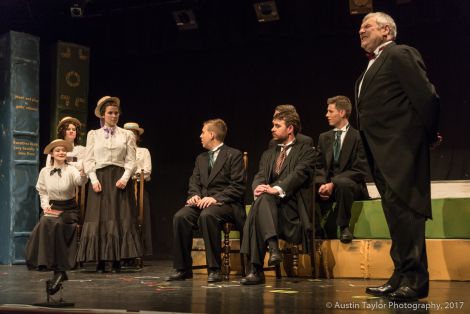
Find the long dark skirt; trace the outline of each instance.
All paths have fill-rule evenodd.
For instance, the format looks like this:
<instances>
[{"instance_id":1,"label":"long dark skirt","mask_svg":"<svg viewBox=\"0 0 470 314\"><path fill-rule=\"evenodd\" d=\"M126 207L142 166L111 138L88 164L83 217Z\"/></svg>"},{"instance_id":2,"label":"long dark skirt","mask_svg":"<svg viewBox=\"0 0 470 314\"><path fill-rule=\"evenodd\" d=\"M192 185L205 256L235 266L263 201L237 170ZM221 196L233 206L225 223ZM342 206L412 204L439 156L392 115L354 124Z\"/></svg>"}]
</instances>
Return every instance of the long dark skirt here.
<instances>
[{"instance_id":1,"label":"long dark skirt","mask_svg":"<svg viewBox=\"0 0 470 314\"><path fill-rule=\"evenodd\" d=\"M51 201L52 204L51 209L60 210L64 212L58 217L42 216L33 230L25 249L25 257L27 265L31 268L44 267L51 270L65 271L74 268L77 251L77 237L76 232L80 211L74 199L65 201Z\"/></svg>"},{"instance_id":2,"label":"long dark skirt","mask_svg":"<svg viewBox=\"0 0 470 314\"><path fill-rule=\"evenodd\" d=\"M122 259L142 256L142 247L140 238L137 229L137 209L133 188L133 184L129 181L124 190L118 189L115 184L121 177L124 172L124 168L116 166L108 166L97 170L96 174L102 187L102 192L98 193L94 192L91 184L89 184L86 211L80 241L80 246L78 252L77 261L81 262L96 261L118 261Z\"/></svg>"},{"instance_id":3,"label":"long dark skirt","mask_svg":"<svg viewBox=\"0 0 470 314\"><path fill-rule=\"evenodd\" d=\"M153 253L152 242L152 229L151 231L152 223L152 219L149 195L148 191L144 188L144 228L143 232L144 248L144 254L150 257Z\"/></svg>"}]
</instances>

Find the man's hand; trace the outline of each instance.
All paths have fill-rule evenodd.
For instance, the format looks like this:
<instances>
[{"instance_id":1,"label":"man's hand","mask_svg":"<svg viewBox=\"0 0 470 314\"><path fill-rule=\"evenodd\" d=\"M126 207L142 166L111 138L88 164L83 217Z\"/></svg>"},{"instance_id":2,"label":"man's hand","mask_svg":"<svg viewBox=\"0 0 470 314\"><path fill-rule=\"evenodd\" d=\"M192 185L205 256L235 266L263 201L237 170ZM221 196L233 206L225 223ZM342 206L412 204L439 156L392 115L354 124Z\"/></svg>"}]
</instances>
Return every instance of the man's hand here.
<instances>
[{"instance_id":1,"label":"man's hand","mask_svg":"<svg viewBox=\"0 0 470 314\"><path fill-rule=\"evenodd\" d=\"M318 191L318 193L321 199L326 200L330 198L333 192L334 186L335 185L331 182L329 183L328 183L321 185Z\"/></svg>"},{"instance_id":2,"label":"man's hand","mask_svg":"<svg viewBox=\"0 0 470 314\"><path fill-rule=\"evenodd\" d=\"M217 200L215 198L211 197L204 197L197 203L197 207L201 209L204 209L208 207L217 203Z\"/></svg>"},{"instance_id":3,"label":"man's hand","mask_svg":"<svg viewBox=\"0 0 470 314\"><path fill-rule=\"evenodd\" d=\"M186 205L189 206L197 206L198 202L201 200L200 196L196 195L193 196L189 199L186 201Z\"/></svg>"},{"instance_id":4,"label":"man's hand","mask_svg":"<svg viewBox=\"0 0 470 314\"><path fill-rule=\"evenodd\" d=\"M269 185L262 184L257 186L254 191L254 196L257 197L264 193L270 194L273 195L279 195L279 191Z\"/></svg>"},{"instance_id":5,"label":"man's hand","mask_svg":"<svg viewBox=\"0 0 470 314\"><path fill-rule=\"evenodd\" d=\"M432 150L436 148L442 144L443 140L443 136L438 132L436 136L436 141L432 143L431 142L430 149Z\"/></svg>"},{"instance_id":6,"label":"man's hand","mask_svg":"<svg viewBox=\"0 0 470 314\"><path fill-rule=\"evenodd\" d=\"M102 190L101 184L99 182L95 182L97 183L92 184L93 191L97 193L100 193Z\"/></svg>"}]
</instances>

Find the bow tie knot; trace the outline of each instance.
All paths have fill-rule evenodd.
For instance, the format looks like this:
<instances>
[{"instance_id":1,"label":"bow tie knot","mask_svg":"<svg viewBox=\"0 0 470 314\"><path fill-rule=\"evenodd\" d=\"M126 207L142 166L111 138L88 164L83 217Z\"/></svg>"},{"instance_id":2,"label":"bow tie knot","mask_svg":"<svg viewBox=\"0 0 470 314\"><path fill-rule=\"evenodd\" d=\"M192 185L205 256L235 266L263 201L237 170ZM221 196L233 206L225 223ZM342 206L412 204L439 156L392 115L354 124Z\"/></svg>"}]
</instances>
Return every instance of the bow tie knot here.
<instances>
[{"instance_id":1,"label":"bow tie knot","mask_svg":"<svg viewBox=\"0 0 470 314\"><path fill-rule=\"evenodd\" d=\"M107 139L111 136L113 136L115 132L115 128L113 127L105 127L107 126L103 127L103 129L105 133L105 138Z\"/></svg>"},{"instance_id":2,"label":"bow tie knot","mask_svg":"<svg viewBox=\"0 0 470 314\"><path fill-rule=\"evenodd\" d=\"M375 53L371 52L372 53L366 53L366 58L367 56L368 60L373 60L377 58L377 55Z\"/></svg>"},{"instance_id":3,"label":"bow tie knot","mask_svg":"<svg viewBox=\"0 0 470 314\"><path fill-rule=\"evenodd\" d=\"M50 176L54 175L55 172L57 172L60 178L61 176L61 168L55 168L50 171Z\"/></svg>"}]
</instances>

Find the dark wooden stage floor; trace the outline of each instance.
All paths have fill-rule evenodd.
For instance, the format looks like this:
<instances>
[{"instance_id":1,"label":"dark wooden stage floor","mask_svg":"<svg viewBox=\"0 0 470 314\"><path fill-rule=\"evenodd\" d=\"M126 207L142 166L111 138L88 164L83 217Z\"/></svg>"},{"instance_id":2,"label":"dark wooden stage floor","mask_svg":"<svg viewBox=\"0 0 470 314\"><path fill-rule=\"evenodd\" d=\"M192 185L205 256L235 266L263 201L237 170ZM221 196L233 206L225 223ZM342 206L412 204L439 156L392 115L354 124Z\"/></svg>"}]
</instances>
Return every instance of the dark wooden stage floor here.
<instances>
[{"instance_id":1,"label":"dark wooden stage floor","mask_svg":"<svg viewBox=\"0 0 470 314\"><path fill-rule=\"evenodd\" d=\"M69 311L75 313L123 313L131 311L152 312L233 313L285 313L350 312L366 312L375 311L391 313L399 312L403 313L416 312L436 313L441 312L470 313L470 282L431 281L430 297L421 302L404 304L390 304L387 300L379 298L370 298L363 292L366 286L379 284L383 281L351 279L317 280L306 278L284 278L277 280L273 277L267 277L266 285L258 286L239 286L240 277L232 276L231 281L216 285L207 285L207 275L195 275L194 280L166 283L163 278L171 272L171 261L152 261L140 272L130 272L98 274L90 271L72 271L69 275L69 281L64 284L63 296L66 301L75 302L75 307L69 310L53 309L50 313ZM50 312L46 310L24 306L45 301L45 281L51 276L49 272L28 271L25 266L0 266L0 313ZM429 306L430 310L418 310Z\"/></svg>"}]
</instances>

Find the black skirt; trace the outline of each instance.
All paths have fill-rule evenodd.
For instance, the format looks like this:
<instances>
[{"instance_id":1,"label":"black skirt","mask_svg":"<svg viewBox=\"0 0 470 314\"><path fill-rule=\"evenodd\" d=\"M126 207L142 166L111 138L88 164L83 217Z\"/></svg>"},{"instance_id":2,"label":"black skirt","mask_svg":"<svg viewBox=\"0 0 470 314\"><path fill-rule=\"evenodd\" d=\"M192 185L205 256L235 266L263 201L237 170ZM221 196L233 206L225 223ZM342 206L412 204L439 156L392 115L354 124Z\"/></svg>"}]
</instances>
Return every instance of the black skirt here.
<instances>
[{"instance_id":1,"label":"black skirt","mask_svg":"<svg viewBox=\"0 0 470 314\"><path fill-rule=\"evenodd\" d=\"M81 262L96 261L117 261L127 258L133 258L142 256L142 244L137 229L137 208L135 200L133 183L129 181L124 190L118 189L115 184L122 176L124 172L124 168L116 166L107 166L96 171L97 176L102 188L102 192L98 193L94 192L91 184L89 184L85 217L80 240L80 244L77 257L77 261Z\"/></svg>"},{"instance_id":2,"label":"black skirt","mask_svg":"<svg viewBox=\"0 0 470 314\"><path fill-rule=\"evenodd\" d=\"M25 249L25 256L26 264L31 268L44 267L51 270L56 270L63 271L72 269L75 265L77 250L77 224L79 220L80 211L75 199L63 201L51 201L51 208L55 210L60 210L64 212L58 217L42 216L32 232Z\"/></svg>"}]
</instances>

